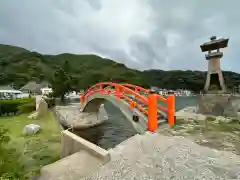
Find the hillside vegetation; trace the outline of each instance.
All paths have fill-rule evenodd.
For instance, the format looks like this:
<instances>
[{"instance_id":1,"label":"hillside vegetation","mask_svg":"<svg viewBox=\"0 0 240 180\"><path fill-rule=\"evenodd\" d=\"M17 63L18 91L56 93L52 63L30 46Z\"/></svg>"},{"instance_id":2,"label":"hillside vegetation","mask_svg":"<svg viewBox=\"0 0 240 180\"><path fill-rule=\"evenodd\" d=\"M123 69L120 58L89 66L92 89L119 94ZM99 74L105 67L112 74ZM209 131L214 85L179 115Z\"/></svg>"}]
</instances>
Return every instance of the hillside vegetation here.
<instances>
[{"instance_id":1,"label":"hillside vegetation","mask_svg":"<svg viewBox=\"0 0 240 180\"><path fill-rule=\"evenodd\" d=\"M105 81L126 82L135 84L146 87L155 86L162 88L169 88L174 89L183 88L190 89L197 92L203 88L205 80L206 74L205 72L195 71L184 71L178 70L172 71L154 70L140 71L128 68L124 64L118 63L109 59L105 59L95 55L77 55L71 54L47 55L43 55L36 52L31 52L25 49L7 45L0 45L0 85L13 84L17 89L32 80L39 82L44 80L50 82L56 89L60 86L64 86L67 89L77 90L84 89L95 83ZM240 84L240 75L233 72L224 72L224 76L227 83L227 87L230 89Z\"/></svg>"}]
</instances>

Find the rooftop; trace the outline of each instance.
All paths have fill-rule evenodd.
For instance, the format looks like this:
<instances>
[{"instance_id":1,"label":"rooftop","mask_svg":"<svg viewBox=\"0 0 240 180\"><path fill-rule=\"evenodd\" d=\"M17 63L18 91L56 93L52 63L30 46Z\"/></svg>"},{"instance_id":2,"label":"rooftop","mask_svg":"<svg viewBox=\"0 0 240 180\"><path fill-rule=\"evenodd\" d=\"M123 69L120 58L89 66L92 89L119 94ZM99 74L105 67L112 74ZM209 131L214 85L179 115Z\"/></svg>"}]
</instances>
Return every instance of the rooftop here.
<instances>
[{"instance_id":1,"label":"rooftop","mask_svg":"<svg viewBox=\"0 0 240 180\"><path fill-rule=\"evenodd\" d=\"M214 53L206 54L205 56L207 60L218 57L221 58L222 58L223 54L222 52L212 52Z\"/></svg>"},{"instance_id":2,"label":"rooftop","mask_svg":"<svg viewBox=\"0 0 240 180\"><path fill-rule=\"evenodd\" d=\"M10 86L6 85L4 86L0 86L0 90L16 90Z\"/></svg>"},{"instance_id":3,"label":"rooftop","mask_svg":"<svg viewBox=\"0 0 240 180\"><path fill-rule=\"evenodd\" d=\"M213 50L217 50L218 49L227 47L229 39L225 39L223 38L217 39L214 35L212 38L211 36L211 41L205 43L200 46L203 53L204 52Z\"/></svg>"},{"instance_id":4,"label":"rooftop","mask_svg":"<svg viewBox=\"0 0 240 180\"><path fill-rule=\"evenodd\" d=\"M46 88L48 85L48 83L47 82L43 82L39 84L34 81L31 81L29 82L25 85L22 87L21 86L21 90L25 91L40 92L41 87L42 88Z\"/></svg>"},{"instance_id":5,"label":"rooftop","mask_svg":"<svg viewBox=\"0 0 240 180\"><path fill-rule=\"evenodd\" d=\"M8 93L21 94L22 92L18 90L1 90L0 88L0 93Z\"/></svg>"}]
</instances>

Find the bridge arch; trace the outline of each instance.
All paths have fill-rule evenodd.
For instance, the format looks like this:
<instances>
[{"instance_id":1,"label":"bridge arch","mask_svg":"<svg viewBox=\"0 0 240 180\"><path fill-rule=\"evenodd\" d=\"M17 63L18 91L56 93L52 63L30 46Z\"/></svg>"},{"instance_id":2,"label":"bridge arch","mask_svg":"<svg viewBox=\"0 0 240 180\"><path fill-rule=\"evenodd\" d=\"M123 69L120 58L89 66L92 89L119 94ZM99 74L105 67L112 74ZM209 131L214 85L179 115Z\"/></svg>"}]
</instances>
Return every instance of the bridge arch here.
<instances>
[{"instance_id":1,"label":"bridge arch","mask_svg":"<svg viewBox=\"0 0 240 180\"><path fill-rule=\"evenodd\" d=\"M134 111L129 105L129 104L122 100L119 100L118 98L104 94L98 93L94 93L94 94L87 98L87 100L83 103L82 108L82 112L94 113L98 111L101 105L106 101L110 102L112 104L120 110L121 112L131 124L136 131L141 134L142 133L144 133L147 129L147 117L142 114L139 110L135 108ZM137 115L138 116L138 120L136 123L135 120L134 122L133 115Z\"/></svg>"},{"instance_id":2,"label":"bridge arch","mask_svg":"<svg viewBox=\"0 0 240 180\"><path fill-rule=\"evenodd\" d=\"M82 112L98 112L101 104L106 100L110 102L120 110L130 122L135 129L138 133L142 133L147 130L155 132L157 129L158 124L163 122L164 120L169 122L169 124L174 124L175 114L174 97L171 93L167 99L162 97L161 96L146 89L139 87L135 85L127 84L120 84L108 82L103 82L95 85L88 89L87 92L80 97L80 100L82 104ZM167 104L167 108L163 107L158 104L158 100L160 100Z\"/></svg>"}]
</instances>

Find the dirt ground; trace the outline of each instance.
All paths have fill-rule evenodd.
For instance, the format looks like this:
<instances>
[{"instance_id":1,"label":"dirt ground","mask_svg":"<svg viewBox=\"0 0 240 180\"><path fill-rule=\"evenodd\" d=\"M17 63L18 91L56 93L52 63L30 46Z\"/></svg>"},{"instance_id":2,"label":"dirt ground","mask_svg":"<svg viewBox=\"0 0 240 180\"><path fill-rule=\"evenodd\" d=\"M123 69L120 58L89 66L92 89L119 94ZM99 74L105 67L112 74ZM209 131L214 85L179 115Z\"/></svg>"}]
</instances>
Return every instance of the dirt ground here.
<instances>
[{"instance_id":1,"label":"dirt ground","mask_svg":"<svg viewBox=\"0 0 240 180\"><path fill-rule=\"evenodd\" d=\"M182 136L191 139L198 144L219 150L231 151L236 154L240 156L240 121L236 120L232 120L231 122L220 122L213 118L208 118L204 121L187 121L180 119L176 120L176 125L171 128L168 127L160 129L160 133L164 135L175 136Z\"/></svg>"}]
</instances>

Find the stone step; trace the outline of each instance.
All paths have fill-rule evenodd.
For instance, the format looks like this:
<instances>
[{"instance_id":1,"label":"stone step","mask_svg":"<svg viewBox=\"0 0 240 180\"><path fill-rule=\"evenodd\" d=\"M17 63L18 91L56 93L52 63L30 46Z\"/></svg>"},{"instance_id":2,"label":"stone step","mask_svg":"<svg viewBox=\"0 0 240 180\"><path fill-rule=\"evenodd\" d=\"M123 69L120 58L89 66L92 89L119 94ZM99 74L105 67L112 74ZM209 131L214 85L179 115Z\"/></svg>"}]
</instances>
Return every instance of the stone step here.
<instances>
[{"instance_id":1,"label":"stone step","mask_svg":"<svg viewBox=\"0 0 240 180\"><path fill-rule=\"evenodd\" d=\"M101 160L91 155L86 151L83 150L81 151L73 154L54 163L46 166L41 169L41 172L39 177L38 180L73 180L81 178L85 176L90 172L94 171L94 170L99 168L100 166L104 164Z\"/></svg>"}]
</instances>

